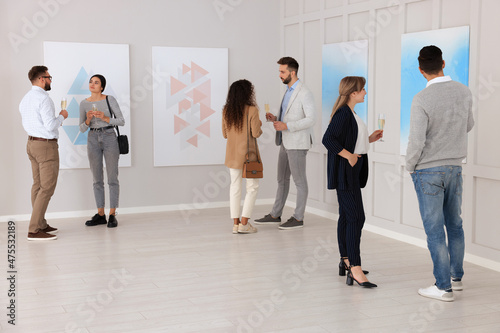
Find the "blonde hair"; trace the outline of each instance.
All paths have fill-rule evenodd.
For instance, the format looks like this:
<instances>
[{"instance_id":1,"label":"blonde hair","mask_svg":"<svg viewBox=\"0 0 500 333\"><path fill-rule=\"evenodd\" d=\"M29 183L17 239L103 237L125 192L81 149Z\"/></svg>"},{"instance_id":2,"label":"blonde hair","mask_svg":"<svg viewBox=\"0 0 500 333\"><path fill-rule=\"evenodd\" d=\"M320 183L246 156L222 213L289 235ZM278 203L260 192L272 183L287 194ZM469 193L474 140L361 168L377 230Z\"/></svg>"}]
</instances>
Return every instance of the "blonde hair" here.
<instances>
[{"instance_id":1,"label":"blonde hair","mask_svg":"<svg viewBox=\"0 0 500 333\"><path fill-rule=\"evenodd\" d=\"M348 104L350 96L353 92L359 92L364 88L366 81L365 77L353 76L346 76L340 81L339 88L339 96L336 101L333 107L330 119L331 120L338 109Z\"/></svg>"}]
</instances>

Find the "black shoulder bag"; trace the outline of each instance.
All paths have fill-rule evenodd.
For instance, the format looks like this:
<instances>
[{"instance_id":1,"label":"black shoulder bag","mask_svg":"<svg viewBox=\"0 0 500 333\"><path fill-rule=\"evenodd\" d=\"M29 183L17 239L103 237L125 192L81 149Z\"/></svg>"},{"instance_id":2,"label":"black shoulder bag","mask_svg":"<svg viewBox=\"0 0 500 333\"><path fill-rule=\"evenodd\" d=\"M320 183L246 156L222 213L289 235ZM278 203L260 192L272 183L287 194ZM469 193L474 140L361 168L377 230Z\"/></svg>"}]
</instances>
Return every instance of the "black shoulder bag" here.
<instances>
[{"instance_id":1,"label":"black shoulder bag","mask_svg":"<svg viewBox=\"0 0 500 333\"><path fill-rule=\"evenodd\" d=\"M118 139L119 150L120 154L128 154L129 152L129 146L128 139L126 135L120 135L119 129L118 126L114 126L118 134L117 140ZM116 119L116 115L114 113L111 108L108 100L108 96L106 96L106 100L108 107L109 110L112 116Z\"/></svg>"}]
</instances>

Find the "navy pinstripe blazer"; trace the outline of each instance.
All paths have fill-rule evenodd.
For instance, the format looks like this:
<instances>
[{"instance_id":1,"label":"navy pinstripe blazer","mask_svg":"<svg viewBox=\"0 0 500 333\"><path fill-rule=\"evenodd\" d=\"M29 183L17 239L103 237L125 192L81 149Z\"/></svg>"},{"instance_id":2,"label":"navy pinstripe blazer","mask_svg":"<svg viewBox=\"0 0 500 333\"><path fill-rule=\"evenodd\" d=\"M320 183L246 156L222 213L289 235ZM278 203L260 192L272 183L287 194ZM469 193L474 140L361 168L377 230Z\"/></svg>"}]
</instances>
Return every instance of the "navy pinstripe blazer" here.
<instances>
[{"instance_id":1,"label":"navy pinstripe blazer","mask_svg":"<svg viewBox=\"0 0 500 333\"><path fill-rule=\"evenodd\" d=\"M327 173L328 183L328 189L350 190L358 186L361 188L365 187L368 177L368 162L367 155L364 155L366 159L359 173L359 179L357 176L358 173L354 171L357 167L351 167L348 160L338 155L344 148L349 152L353 153L356 144L358 133L358 128L356 120L349 106L345 105L337 110L332 119L323 137L322 142L328 151Z\"/></svg>"}]
</instances>

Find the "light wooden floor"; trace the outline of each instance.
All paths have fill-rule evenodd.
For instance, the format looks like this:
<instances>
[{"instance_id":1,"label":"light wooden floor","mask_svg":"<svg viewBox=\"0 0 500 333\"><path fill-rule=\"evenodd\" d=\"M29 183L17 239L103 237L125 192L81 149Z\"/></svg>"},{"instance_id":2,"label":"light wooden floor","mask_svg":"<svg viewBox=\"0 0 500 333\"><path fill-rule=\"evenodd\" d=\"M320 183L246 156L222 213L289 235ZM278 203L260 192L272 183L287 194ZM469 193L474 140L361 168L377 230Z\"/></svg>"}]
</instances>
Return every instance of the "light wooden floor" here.
<instances>
[{"instance_id":1,"label":"light wooden floor","mask_svg":"<svg viewBox=\"0 0 500 333\"><path fill-rule=\"evenodd\" d=\"M456 301L451 303L430 300L417 295L417 289L433 283L430 258L426 250L364 231L362 242L363 267L370 271L369 278L380 287L371 290L345 284L345 278L338 276L338 257L336 243L336 222L306 213L306 228L290 231L281 231L275 226L259 226L259 233L250 235L233 235L227 209L212 209L194 212L187 221L180 212L157 213L144 215L118 215L119 228L109 229L104 226L85 227L81 219L65 219L48 221L60 229L57 241L43 243L26 241L27 222L18 222L17 257L18 274L17 289L17 325L15 329L6 323L6 279L0 281L1 293L0 332L36 332L204 332L208 333L241 332L291 332L296 333L343 332L500 332L500 273L465 263L464 291L455 293ZM2 269L6 272L6 224L1 224ZM270 206L256 206L254 216L259 217L269 212ZM284 215L287 219L293 211L287 207Z\"/></svg>"}]
</instances>

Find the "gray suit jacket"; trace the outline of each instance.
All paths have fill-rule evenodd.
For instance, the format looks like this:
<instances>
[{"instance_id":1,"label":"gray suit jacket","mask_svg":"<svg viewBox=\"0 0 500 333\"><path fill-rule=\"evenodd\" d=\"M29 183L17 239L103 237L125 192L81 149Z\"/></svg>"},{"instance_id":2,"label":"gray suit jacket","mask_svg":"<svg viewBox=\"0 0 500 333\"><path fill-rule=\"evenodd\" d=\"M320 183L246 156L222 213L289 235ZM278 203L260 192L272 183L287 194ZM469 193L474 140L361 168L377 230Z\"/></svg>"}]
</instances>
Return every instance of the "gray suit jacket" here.
<instances>
[{"instance_id":1,"label":"gray suit jacket","mask_svg":"<svg viewBox=\"0 0 500 333\"><path fill-rule=\"evenodd\" d=\"M284 111L283 122L287 124L288 130L282 131L282 142L286 150L287 149L310 149L313 142L313 126L315 122L315 114L314 99L310 90L309 90L300 80L290 98L286 111Z\"/></svg>"}]
</instances>

